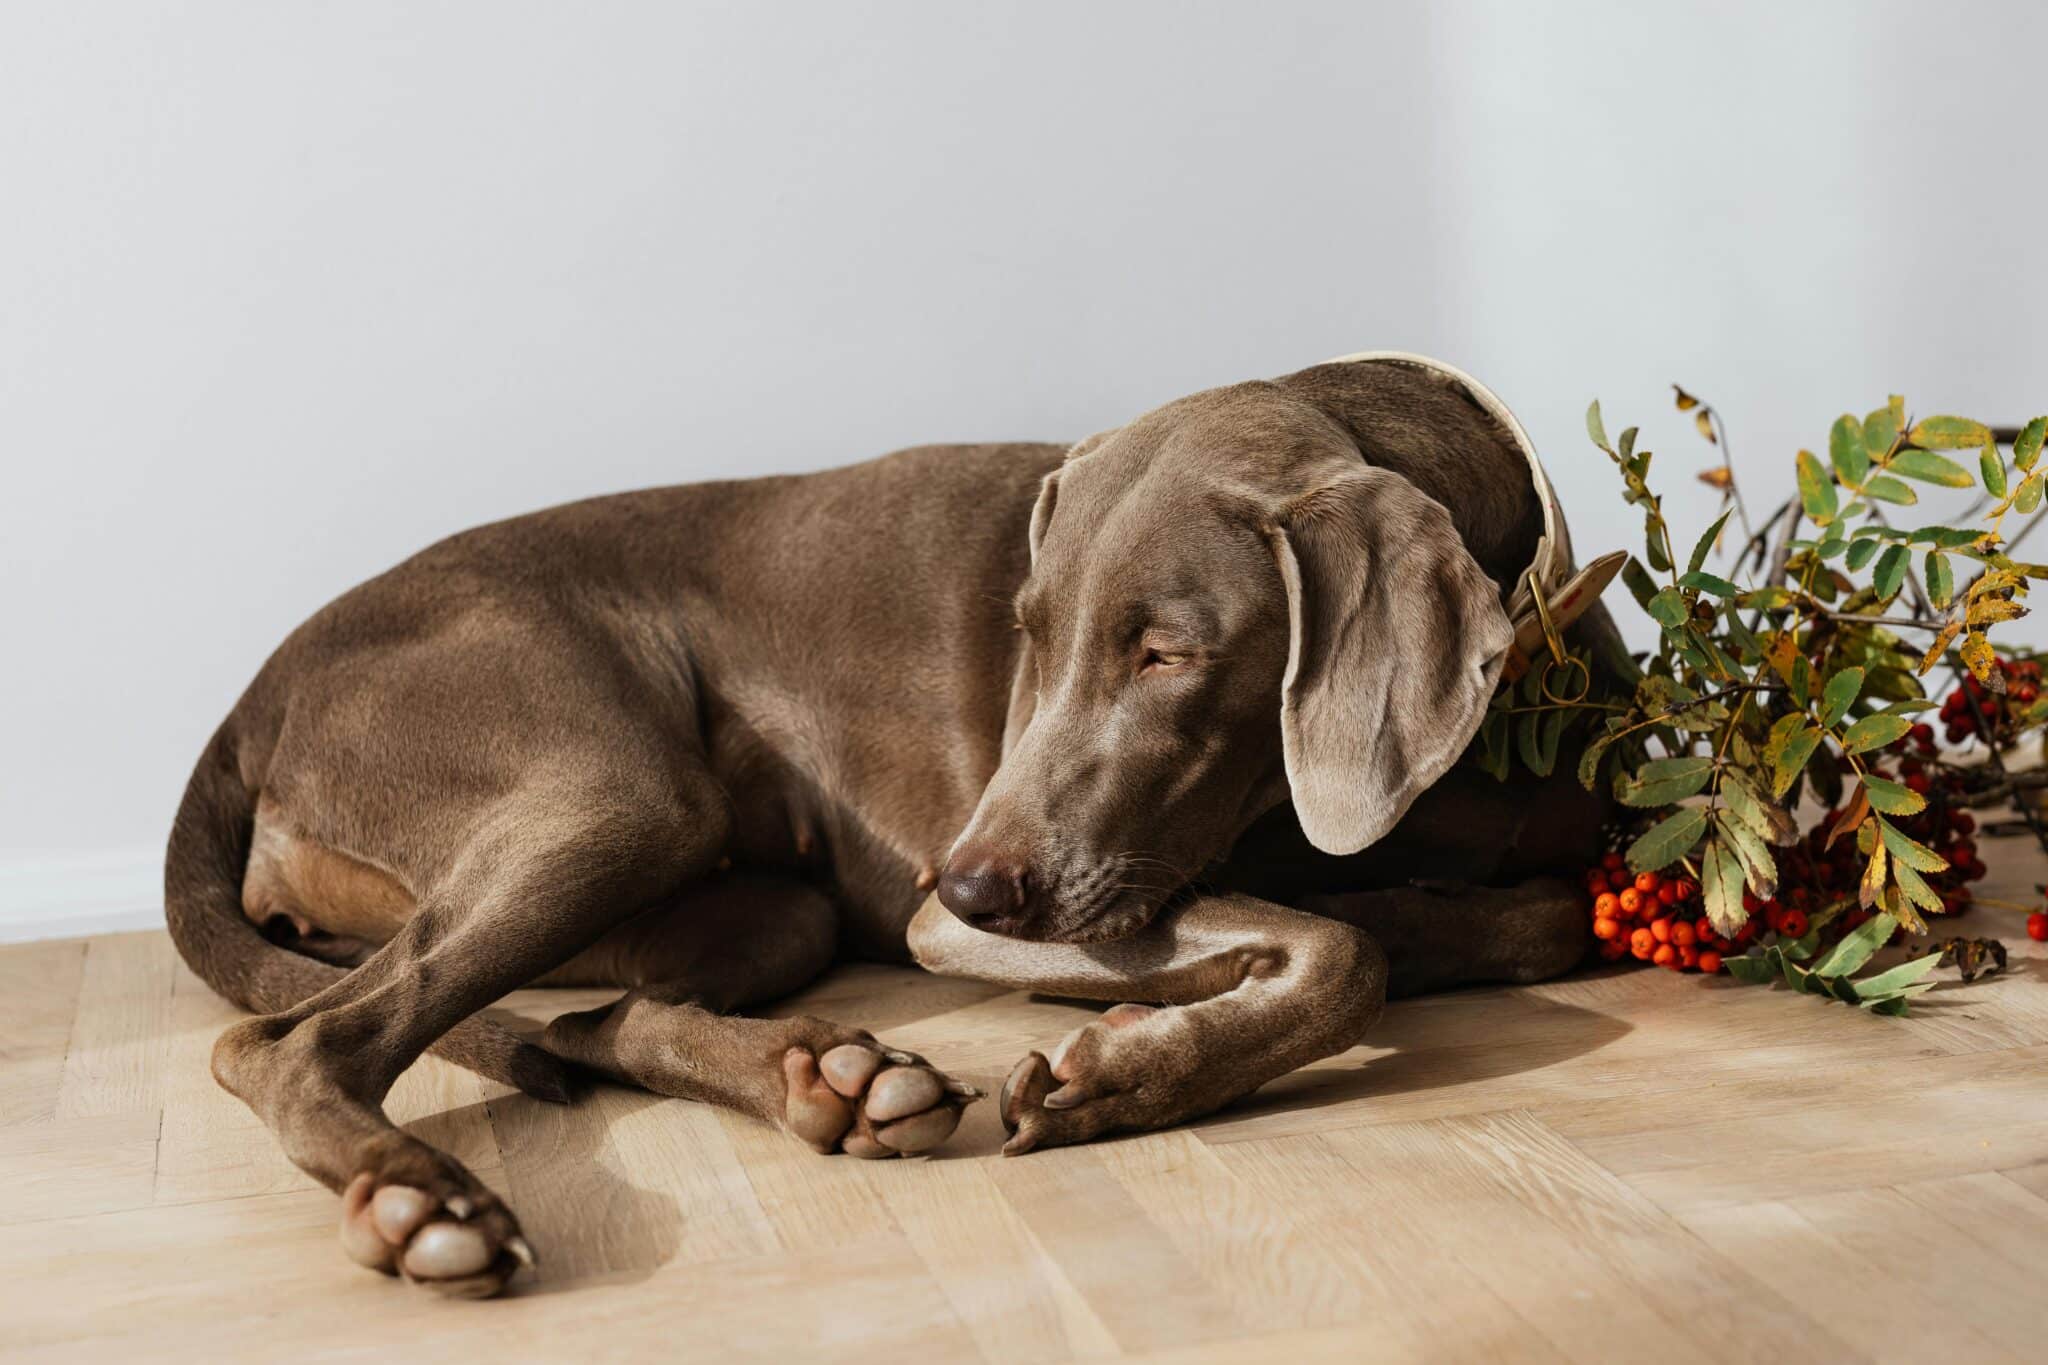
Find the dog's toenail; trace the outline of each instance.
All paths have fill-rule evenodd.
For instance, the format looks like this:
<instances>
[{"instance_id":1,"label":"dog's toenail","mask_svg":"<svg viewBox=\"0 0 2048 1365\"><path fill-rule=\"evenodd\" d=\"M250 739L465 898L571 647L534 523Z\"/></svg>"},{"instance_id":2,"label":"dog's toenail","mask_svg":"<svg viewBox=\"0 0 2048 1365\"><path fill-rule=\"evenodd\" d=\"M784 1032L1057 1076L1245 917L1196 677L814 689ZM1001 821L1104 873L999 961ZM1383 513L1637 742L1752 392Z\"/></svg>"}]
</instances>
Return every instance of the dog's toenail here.
<instances>
[{"instance_id":1,"label":"dog's toenail","mask_svg":"<svg viewBox=\"0 0 2048 1365\"><path fill-rule=\"evenodd\" d=\"M456 1195L445 1200L446 1210L457 1220L466 1221L476 1212L473 1202L466 1196Z\"/></svg>"},{"instance_id":2,"label":"dog's toenail","mask_svg":"<svg viewBox=\"0 0 2048 1365\"><path fill-rule=\"evenodd\" d=\"M852 1044L831 1048L819 1059L819 1068L827 1082L837 1093L850 1099L857 1098L882 1065L882 1057L872 1049Z\"/></svg>"},{"instance_id":3,"label":"dog's toenail","mask_svg":"<svg viewBox=\"0 0 2048 1365\"><path fill-rule=\"evenodd\" d=\"M467 1225L447 1222L433 1222L420 1229L407 1248L402 1262L407 1274L424 1279L446 1279L475 1274L485 1268L494 1257L489 1244L480 1231Z\"/></svg>"},{"instance_id":4,"label":"dog's toenail","mask_svg":"<svg viewBox=\"0 0 2048 1365\"><path fill-rule=\"evenodd\" d=\"M521 1236L515 1236L507 1242L506 1249L520 1264L529 1269L536 1267L537 1259L529 1243Z\"/></svg>"},{"instance_id":5,"label":"dog's toenail","mask_svg":"<svg viewBox=\"0 0 2048 1365\"><path fill-rule=\"evenodd\" d=\"M898 1067L883 1072L872 1081L864 1108L869 1118L878 1123L884 1123L929 1109L943 1097L943 1087L934 1073L920 1068Z\"/></svg>"}]
</instances>

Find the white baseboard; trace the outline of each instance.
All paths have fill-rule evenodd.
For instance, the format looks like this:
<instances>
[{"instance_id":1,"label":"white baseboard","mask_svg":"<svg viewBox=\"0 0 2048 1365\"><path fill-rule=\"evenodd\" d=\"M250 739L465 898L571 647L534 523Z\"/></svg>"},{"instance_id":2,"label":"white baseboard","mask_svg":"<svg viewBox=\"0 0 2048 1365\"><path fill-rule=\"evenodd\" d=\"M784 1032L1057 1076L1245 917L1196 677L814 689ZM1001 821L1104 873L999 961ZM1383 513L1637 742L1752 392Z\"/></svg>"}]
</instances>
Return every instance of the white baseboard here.
<instances>
[{"instance_id":1,"label":"white baseboard","mask_svg":"<svg viewBox=\"0 0 2048 1365\"><path fill-rule=\"evenodd\" d=\"M0 852L0 943L27 941L162 927L162 846L150 845L127 849L42 855L20 850Z\"/></svg>"}]
</instances>

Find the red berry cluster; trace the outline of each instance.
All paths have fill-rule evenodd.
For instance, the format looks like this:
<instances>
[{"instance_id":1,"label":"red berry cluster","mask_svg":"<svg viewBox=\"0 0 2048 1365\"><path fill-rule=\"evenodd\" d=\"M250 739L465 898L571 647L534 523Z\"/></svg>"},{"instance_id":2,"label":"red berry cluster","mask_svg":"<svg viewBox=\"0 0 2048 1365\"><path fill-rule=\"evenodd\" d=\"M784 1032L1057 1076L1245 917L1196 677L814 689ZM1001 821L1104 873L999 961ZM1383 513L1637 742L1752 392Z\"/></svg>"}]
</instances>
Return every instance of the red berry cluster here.
<instances>
[{"instance_id":1,"label":"red berry cluster","mask_svg":"<svg viewBox=\"0 0 2048 1365\"><path fill-rule=\"evenodd\" d=\"M2003 694L1993 692L1966 673L1960 686L1947 696L1940 711L1948 743L1955 744L1980 734L1990 742L2002 743L2019 728L2022 713L2040 696L2041 666L2037 660L2014 661L2000 658L1996 663L2007 684Z\"/></svg>"},{"instance_id":2,"label":"red berry cluster","mask_svg":"<svg viewBox=\"0 0 2048 1365\"><path fill-rule=\"evenodd\" d=\"M1696 970L1710 974L1720 971L1724 954L1742 951L1757 934L1749 925L1733 940L1720 937L1704 917L1697 884L1685 878L1667 878L1654 871L1631 875L1621 854L1609 852L1600 866L1586 870L1585 884L1592 901L1593 931L1601 958L1612 961L1629 956L1677 971Z\"/></svg>"}]
</instances>

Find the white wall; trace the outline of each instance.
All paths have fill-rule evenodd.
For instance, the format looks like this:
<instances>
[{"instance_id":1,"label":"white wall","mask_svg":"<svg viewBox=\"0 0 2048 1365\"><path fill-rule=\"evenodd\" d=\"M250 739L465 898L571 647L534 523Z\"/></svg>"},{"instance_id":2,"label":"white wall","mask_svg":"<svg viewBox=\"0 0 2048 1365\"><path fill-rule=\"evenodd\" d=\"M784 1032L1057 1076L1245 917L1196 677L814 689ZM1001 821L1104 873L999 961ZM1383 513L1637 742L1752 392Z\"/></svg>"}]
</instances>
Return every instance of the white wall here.
<instances>
[{"instance_id":1,"label":"white wall","mask_svg":"<svg viewBox=\"0 0 2048 1365\"><path fill-rule=\"evenodd\" d=\"M81 4L12 0L0 21L0 935L151 918L161 841L192 757L276 639L323 600L451 529L557 500L635 485L839 463L917 440L1080 435L1182 392L1371 346L1430 350L1474 369L1520 411L1548 452L1583 551L1628 531L1579 426L1589 396L1646 427L1688 516L1711 504L1685 473L1705 460L1663 387L1678 378L1723 406L1760 496L1796 445L1821 441L1832 415L1902 387L1918 405L2013 420L2047 406L2039 6L1271 5Z\"/></svg>"}]
</instances>

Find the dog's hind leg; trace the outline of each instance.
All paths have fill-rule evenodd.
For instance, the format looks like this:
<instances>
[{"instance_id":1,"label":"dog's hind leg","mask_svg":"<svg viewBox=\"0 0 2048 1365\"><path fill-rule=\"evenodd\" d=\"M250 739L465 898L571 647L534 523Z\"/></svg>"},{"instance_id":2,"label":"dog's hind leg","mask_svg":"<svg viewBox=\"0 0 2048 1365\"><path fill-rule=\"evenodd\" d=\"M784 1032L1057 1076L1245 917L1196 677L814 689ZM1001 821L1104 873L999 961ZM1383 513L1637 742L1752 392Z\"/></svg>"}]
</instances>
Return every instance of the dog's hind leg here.
<instances>
[{"instance_id":1,"label":"dog's hind leg","mask_svg":"<svg viewBox=\"0 0 2048 1365\"><path fill-rule=\"evenodd\" d=\"M1302 898L1301 909L1362 928L1383 948L1389 960L1389 996L1401 997L1463 985L1500 982L1522 984L1558 976L1584 961L1592 944L1584 891L1560 878L1538 877L1507 887L1424 884L1381 890L1313 895Z\"/></svg>"},{"instance_id":2,"label":"dog's hind leg","mask_svg":"<svg viewBox=\"0 0 2048 1365\"><path fill-rule=\"evenodd\" d=\"M557 1056L659 1094L720 1104L776 1124L819 1151L878 1158L927 1151L950 1135L975 1091L944 1076L919 1057L884 1045L866 1032L809 1016L758 1020L725 1013L785 996L824 971L833 957L837 936L837 909L818 889L789 879L736 874L692 887L677 899L635 917L542 983L575 984L600 980L635 986L619 1000L598 1009L566 1014L549 1023L542 1044Z\"/></svg>"},{"instance_id":3,"label":"dog's hind leg","mask_svg":"<svg viewBox=\"0 0 2048 1365\"><path fill-rule=\"evenodd\" d=\"M504 1204L454 1159L396 1128L382 1112L382 1099L400 1073L451 1026L585 948L609 929L713 867L729 827L723 798L705 776L679 793L666 775L638 790L550 782L516 790L475 813L468 840L420 890L417 909L390 941L344 979L290 1009L246 1021L225 1031L214 1050L214 1075L266 1121L294 1163L344 1196L341 1241L352 1259L453 1295L478 1296L496 1293L530 1252Z\"/></svg>"}]
</instances>

